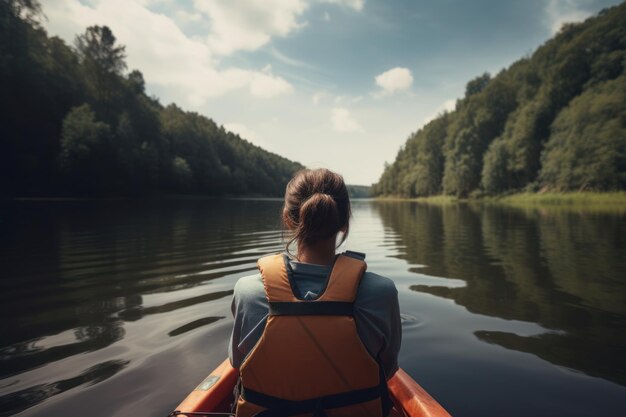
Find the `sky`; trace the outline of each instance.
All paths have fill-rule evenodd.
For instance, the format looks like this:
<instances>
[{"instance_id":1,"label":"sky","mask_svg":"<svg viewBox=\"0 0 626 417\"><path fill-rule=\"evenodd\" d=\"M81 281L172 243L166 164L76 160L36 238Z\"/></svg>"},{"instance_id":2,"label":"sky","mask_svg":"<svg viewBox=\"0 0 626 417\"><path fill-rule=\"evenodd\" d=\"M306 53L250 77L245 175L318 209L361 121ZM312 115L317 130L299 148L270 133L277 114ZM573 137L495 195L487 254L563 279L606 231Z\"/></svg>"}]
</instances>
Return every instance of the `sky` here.
<instances>
[{"instance_id":1,"label":"sky","mask_svg":"<svg viewBox=\"0 0 626 417\"><path fill-rule=\"evenodd\" d=\"M557 32L563 23L581 21L604 8L621 2L616 0L212 0L41 0L48 34L59 36L69 44L90 25L109 25L120 44L126 45L128 70L138 69L145 75L147 94L158 97L163 105L174 102L186 110L199 112L255 144L311 168L326 167L343 175L347 183L369 185L380 178L385 162L391 163L409 135L442 112L453 108L469 80L487 71L493 75L533 51Z\"/></svg>"}]
</instances>

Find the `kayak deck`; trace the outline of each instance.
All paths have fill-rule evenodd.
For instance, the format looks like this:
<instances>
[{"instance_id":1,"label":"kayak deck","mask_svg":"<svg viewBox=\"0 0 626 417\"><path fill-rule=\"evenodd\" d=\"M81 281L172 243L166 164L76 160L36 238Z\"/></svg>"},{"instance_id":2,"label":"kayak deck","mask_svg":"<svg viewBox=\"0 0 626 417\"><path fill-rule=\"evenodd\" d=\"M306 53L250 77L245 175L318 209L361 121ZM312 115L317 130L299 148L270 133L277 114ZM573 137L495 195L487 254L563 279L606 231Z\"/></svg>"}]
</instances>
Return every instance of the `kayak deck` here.
<instances>
[{"instance_id":1,"label":"kayak deck","mask_svg":"<svg viewBox=\"0 0 626 417\"><path fill-rule=\"evenodd\" d=\"M230 405L233 401L233 390L238 378L238 370L232 367L227 358L184 399L170 416L187 416L212 415L207 413L224 413L229 416L230 410ZM387 383L391 398L394 403L394 407L389 416L394 417L450 417L449 413L416 382L400 368Z\"/></svg>"}]
</instances>

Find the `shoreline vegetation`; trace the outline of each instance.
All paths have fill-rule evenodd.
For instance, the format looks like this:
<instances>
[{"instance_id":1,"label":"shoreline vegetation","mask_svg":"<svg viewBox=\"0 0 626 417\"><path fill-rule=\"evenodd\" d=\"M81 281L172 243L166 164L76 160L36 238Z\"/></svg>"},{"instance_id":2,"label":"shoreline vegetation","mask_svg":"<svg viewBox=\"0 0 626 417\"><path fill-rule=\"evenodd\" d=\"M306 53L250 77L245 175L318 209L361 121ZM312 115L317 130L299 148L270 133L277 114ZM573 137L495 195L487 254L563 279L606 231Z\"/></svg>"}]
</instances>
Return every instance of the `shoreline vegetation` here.
<instances>
[{"instance_id":1,"label":"shoreline vegetation","mask_svg":"<svg viewBox=\"0 0 626 417\"><path fill-rule=\"evenodd\" d=\"M581 191L583 192L555 192L533 193L523 192L497 196L486 196L463 198L447 195L438 195L412 198L390 195L373 197L378 201L405 201L436 205L447 205L463 203L496 204L523 208L537 208L566 209L588 211L597 211L626 212L626 191L604 192Z\"/></svg>"},{"instance_id":2,"label":"shoreline vegetation","mask_svg":"<svg viewBox=\"0 0 626 417\"><path fill-rule=\"evenodd\" d=\"M9 0L0 3L0 82L4 88L0 97L1 108L11 110L0 112L0 136L3 140L0 156L0 198L30 197L49 198L149 198L171 194L218 196L281 196L288 181L302 165L255 145L204 115L182 109L174 103L163 104L146 90L146 81L139 69L128 68L126 51L108 26L90 26L76 36L73 46L47 33L41 23L46 17L40 1Z\"/></svg>"},{"instance_id":3,"label":"shoreline vegetation","mask_svg":"<svg viewBox=\"0 0 626 417\"><path fill-rule=\"evenodd\" d=\"M438 205L465 203L489 203L504 204L516 206L524 206L593 207L597 206L612 207L623 207L626 212L626 191L603 192L587 191L579 192L540 192L536 193L522 192L496 196L474 196L463 198L450 195L435 195L424 197L408 197L396 195L372 196L351 196L351 199L356 198L372 199L376 201L400 201L424 203ZM261 199L279 200L283 198L264 195L227 195L217 196L197 194L161 194L149 196L153 199L195 199L230 200L235 199L252 200ZM21 196L1 200L5 201L74 201L133 200L133 197L123 196L82 197L78 196L58 197L54 196L42 197Z\"/></svg>"},{"instance_id":4,"label":"shoreline vegetation","mask_svg":"<svg viewBox=\"0 0 626 417\"><path fill-rule=\"evenodd\" d=\"M450 195L463 199L493 195L497 201L514 204L573 205L605 204L604 197L584 193L577 197L576 191L591 190L608 193L626 188L626 1L619 5L605 9L581 23L564 24L558 33L533 52L515 62L492 77L488 72L468 82L464 96L458 99L453 110L441 114L410 135L391 164L387 163L379 181L372 186L372 195L395 195L409 198L435 196L433 201L442 201L440 195ZM557 190L571 194L541 194L542 190ZM540 193L509 196L522 190Z\"/></svg>"}]
</instances>

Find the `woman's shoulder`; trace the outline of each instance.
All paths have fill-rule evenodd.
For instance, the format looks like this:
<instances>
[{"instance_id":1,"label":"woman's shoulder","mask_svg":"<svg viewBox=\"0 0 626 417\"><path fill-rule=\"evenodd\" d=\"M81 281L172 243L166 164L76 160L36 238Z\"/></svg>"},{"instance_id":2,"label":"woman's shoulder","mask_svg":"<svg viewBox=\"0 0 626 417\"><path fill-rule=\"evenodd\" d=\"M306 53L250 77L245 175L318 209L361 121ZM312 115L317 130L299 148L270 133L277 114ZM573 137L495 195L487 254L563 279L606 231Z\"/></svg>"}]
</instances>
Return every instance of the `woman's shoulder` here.
<instances>
[{"instance_id":1,"label":"woman's shoulder","mask_svg":"<svg viewBox=\"0 0 626 417\"><path fill-rule=\"evenodd\" d=\"M262 279L260 273L255 273L257 274L253 274L239 278L236 283L234 287L234 294L236 298L244 299L246 298L253 297L254 298L260 295L264 295L264 287Z\"/></svg>"},{"instance_id":2,"label":"woman's shoulder","mask_svg":"<svg viewBox=\"0 0 626 417\"><path fill-rule=\"evenodd\" d=\"M355 306L362 324L366 323L377 328L389 329L395 322L398 316L399 306L398 293L394 281L384 276L371 272L366 272L363 276L356 297Z\"/></svg>"},{"instance_id":3,"label":"woman's shoulder","mask_svg":"<svg viewBox=\"0 0 626 417\"><path fill-rule=\"evenodd\" d=\"M371 294L381 298L396 297L398 292L396 287L394 281L386 277L370 271L366 271L363 276L360 284L359 291L360 293Z\"/></svg>"}]
</instances>

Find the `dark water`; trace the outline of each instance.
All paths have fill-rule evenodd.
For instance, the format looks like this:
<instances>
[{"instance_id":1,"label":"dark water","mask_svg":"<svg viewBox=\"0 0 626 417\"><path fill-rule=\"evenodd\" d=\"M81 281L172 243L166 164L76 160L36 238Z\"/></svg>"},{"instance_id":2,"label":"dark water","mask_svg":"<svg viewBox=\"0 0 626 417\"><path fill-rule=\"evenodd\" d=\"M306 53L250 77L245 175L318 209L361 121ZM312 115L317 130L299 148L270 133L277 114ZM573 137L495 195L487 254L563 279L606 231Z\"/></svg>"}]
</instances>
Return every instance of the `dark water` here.
<instances>
[{"instance_id":1,"label":"dark water","mask_svg":"<svg viewBox=\"0 0 626 417\"><path fill-rule=\"evenodd\" d=\"M142 203L119 202L20 202L1 207L0 216L0 415L63 416L87 413L91 416L165 416L216 365L224 359L231 325L230 298L237 278L254 272L257 257L281 249L277 218L280 201L167 200ZM353 208L354 220L347 248L367 252L369 269L396 280L404 322L400 364L455 416L626 416L626 219L624 215L519 210L507 208L462 205L439 207L412 203L356 201Z\"/></svg>"}]
</instances>

